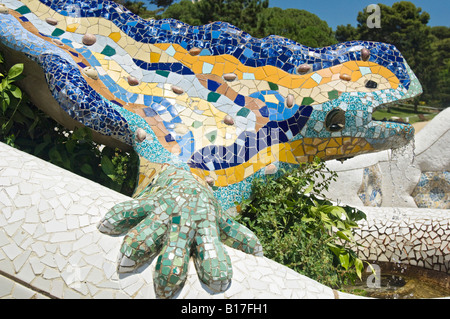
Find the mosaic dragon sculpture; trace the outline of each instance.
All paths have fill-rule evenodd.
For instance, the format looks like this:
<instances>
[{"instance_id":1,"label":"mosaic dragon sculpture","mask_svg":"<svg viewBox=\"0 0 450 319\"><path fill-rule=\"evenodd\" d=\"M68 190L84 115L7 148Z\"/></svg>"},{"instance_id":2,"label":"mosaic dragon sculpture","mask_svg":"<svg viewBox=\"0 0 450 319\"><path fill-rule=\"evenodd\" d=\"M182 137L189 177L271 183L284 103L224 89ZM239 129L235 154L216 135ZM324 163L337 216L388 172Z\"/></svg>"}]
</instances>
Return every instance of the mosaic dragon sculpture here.
<instances>
[{"instance_id":1,"label":"mosaic dragon sculpture","mask_svg":"<svg viewBox=\"0 0 450 319\"><path fill-rule=\"evenodd\" d=\"M252 179L278 173L281 167L288 169L317 156L325 160L346 158L365 153L402 146L414 137L414 129L408 124L372 121L372 112L380 105L411 98L421 93L421 86L399 51L392 45L372 42L354 41L322 48L310 48L278 36L257 39L227 23L217 22L202 26L190 26L174 19L144 20L114 2L99 0L90 1L4 0L0 10L0 44L37 64L44 73L43 79L58 106L56 112L63 111L75 120L97 132L131 145L140 157L139 183L133 200L114 206L99 224L100 231L112 234L125 233L118 268L119 272L130 271L158 255L154 276L155 293L162 298L171 297L181 288L186 279L189 260L193 256L199 278L214 291L224 291L232 279L232 265L222 243L251 254L262 255L262 247L252 232L229 217L226 211L250 196Z\"/></svg>"}]
</instances>

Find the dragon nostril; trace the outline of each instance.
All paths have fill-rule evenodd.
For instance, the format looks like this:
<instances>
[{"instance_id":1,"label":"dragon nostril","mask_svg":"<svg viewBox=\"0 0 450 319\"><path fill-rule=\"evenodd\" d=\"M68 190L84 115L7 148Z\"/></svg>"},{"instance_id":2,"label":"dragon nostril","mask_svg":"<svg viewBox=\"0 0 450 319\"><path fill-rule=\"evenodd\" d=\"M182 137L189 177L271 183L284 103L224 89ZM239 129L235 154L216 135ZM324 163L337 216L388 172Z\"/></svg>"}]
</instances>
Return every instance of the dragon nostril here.
<instances>
[{"instance_id":1,"label":"dragon nostril","mask_svg":"<svg viewBox=\"0 0 450 319\"><path fill-rule=\"evenodd\" d=\"M370 80L366 82L365 86L366 88L375 89L378 87L378 84L375 82L371 80Z\"/></svg>"}]
</instances>

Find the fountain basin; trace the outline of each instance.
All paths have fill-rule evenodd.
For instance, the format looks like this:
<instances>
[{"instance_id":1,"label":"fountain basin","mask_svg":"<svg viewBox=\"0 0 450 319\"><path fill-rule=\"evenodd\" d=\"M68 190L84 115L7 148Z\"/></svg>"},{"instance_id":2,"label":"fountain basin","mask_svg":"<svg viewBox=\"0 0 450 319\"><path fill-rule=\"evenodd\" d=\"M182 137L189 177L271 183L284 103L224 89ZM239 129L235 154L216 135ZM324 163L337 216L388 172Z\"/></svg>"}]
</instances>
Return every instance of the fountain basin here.
<instances>
[{"instance_id":1,"label":"fountain basin","mask_svg":"<svg viewBox=\"0 0 450 319\"><path fill-rule=\"evenodd\" d=\"M394 263L378 262L376 269L376 277L368 268L361 281L358 281L351 285L346 286L343 290L349 293L358 294L367 297L386 299L413 299L446 298L450 297L450 275L446 273L400 263Z\"/></svg>"}]
</instances>

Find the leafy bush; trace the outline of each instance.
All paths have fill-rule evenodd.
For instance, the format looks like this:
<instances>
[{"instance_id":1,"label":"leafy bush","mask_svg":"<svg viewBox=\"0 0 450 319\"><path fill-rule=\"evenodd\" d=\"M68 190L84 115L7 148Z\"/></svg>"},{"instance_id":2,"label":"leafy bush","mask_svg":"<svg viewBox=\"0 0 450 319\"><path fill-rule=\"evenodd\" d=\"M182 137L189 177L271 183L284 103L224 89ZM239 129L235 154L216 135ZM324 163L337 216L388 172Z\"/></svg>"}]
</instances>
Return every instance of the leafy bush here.
<instances>
[{"instance_id":1,"label":"leafy bush","mask_svg":"<svg viewBox=\"0 0 450 319\"><path fill-rule=\"evenodd\" d=\"M340 288L345 283L355 280L357 276L361 278L363 263L349 247L354 243L352 229L359 227L356 222L366 217L364 213L352 207L334 205L328 200L322 198L321 193L328 188L331 181L336 180L337 174L329 170L321 160L317 159L311 163L305 163L290 172L283 171L280 178L269 177L265 179L256 179L253 184L252 196L241 204L242 210L236 219L254 231L263 246L265 256L289 267L300 273L331 287Z\"/></svg>"},{"instance_id":2,"label":"leafy bush","mask_svg":"<svg viewBox=\"0 0 450 319\"><path fill-rule=\"evenodd\" d=\"M22 74L24 66L23 64L16 64L10 68L7 72L0 70L0 77L1 81L0 86L0 105L1 109L0 120L1 125L0 128L0 136L6 135L11 129L13 123L24 123L28 117L32 117L32 113L27 107L21 90L14 83L15 81L20 80L23 76ZM1 53L0 55L0 65L4 62Z\"/></svg>"},{"instance_id":3,"label":"leafy bush","mask_svg":"<svg viewBox=\"0 0 450 319\"><path fill-rule=\"evenodd\" d=\"M0 55L0 77L1 81L0 92L0 104L1 108L0 125L0 141L43 159L77 174L85 177L129 196L133 193L135 187L138 168L138 155L134 152L129 153L98 144L93 141L91 131L87 128L76 129L73 131L69 131L31 104L27 96L13 83L23 78L23 64L16 64L6 71L4 69L2 56Z\"/></svg>"},{"instance_id":4,"label":"leafy bush","mask_svg":"<svg viewBox=\"0 0 450 319\"><path fill-rule=\"evenodd\" d=\"M137 154L133 152L129 153L116 149L98 144L92 140L92 135L91 130L85 127L70 131L55 123L54 130L43 136L42 140L21 140L20 145L26 149L28 145L30 153L81 176L97 182L107 187L123 193L127 195L131 195L134 189L137 175L138 162L138 158Z\"/></svg>"}]
</instances>

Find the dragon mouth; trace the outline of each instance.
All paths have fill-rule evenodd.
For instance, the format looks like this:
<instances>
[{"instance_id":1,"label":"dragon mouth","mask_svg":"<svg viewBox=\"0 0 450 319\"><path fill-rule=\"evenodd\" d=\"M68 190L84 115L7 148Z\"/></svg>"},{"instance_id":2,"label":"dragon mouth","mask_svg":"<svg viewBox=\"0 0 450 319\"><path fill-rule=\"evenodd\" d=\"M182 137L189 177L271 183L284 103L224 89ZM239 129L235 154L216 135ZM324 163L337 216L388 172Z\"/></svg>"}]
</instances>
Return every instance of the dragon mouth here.
<instances>
[{"instance_id":1,"label":"dragon mouth","mask_svg":"<svg viewBox=\"0 0 450 319\"><path fill-rule=\"evenodd\" d=\"M403 99L390 102L381 104L382 105L377 106L374 110L375 111L382 109L388 109L391 107L395 107L399 105L400 104L405 104L409 102L413 101L414 98L410 98L406 99ZM372 121L377 122L386 122L406 124L409 124L407 120L402 118L391 117L390 119L386 119L386 118L379 120L377 120L372 117Z\"/></svg>"},{"instance_id":2,"label":"dragon mouth","mask_svg":"<svg viewBox=\"0 0 450 319\"><path fill-rule=\"evenodd\" d=\"M372 124L374 127L375 132L382 132L377 139L372 139L371 143L374 148L380 150L389 148L394 149L402 147L408 144L412 140L414 139L415 130L413 126L402 119L392 119L388 120L372 120ZM374 109L386 108L401 103L405 103L413 100L423 92L422 86L416 76L407 64L406 66L408 74L410 78L410 85L405 95L400 99L380 105Z\"/></svg>"},{"instance_id":3,"label":"dragon mouth","mask_svg":"<svg viewBox=\"0 0 450 319\"><path fill-rule=\"evenodd\" d=\"M396 149L407 145L410 141L414 139L415 131L414 127L411 124L398 121L372 121L373 125L376 131L384 132L383 136L376 139L368 139L370 143L375 149L379 150L392 149Z\"/></svg>"}]
</instances>

